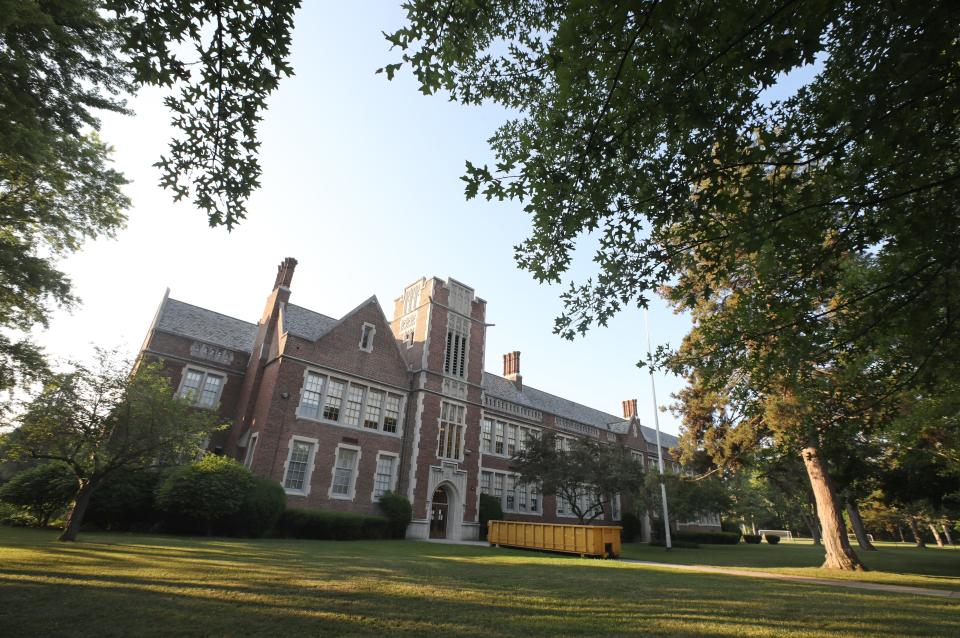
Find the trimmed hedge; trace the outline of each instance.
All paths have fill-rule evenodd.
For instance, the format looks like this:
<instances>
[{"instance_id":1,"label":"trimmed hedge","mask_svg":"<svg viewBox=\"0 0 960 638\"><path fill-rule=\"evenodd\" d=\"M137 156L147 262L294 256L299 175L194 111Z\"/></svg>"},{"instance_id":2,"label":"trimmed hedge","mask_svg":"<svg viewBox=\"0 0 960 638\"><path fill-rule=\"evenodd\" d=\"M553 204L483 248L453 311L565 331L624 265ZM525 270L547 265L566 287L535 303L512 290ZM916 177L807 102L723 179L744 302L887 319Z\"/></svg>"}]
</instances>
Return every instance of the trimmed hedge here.
<instances>
[{"instance_id":1,"label":"trimmed hedge","mask_svg":"<svg viewBox=\"0 0 960 638\"><path fill-rule=\"evenodd\" d=\"M749 534L743 534L743 539L745 543L750 544L760 544L763 538L759 535Z\"/></svg>"},{"instance_id":2,"label":"trimmed hedge","mask_svg":"<svg viewBox=\"0 0 960 638\"><path fill-rule=\"evenodd\" d=\"M740 541L740 534L731 532L689 531L680 531L674 532L673 538L699 544L738 544Z\"/></svg>"},{"instance_id":3,"label":"trimmed hedge","mask_svg":"<svg viewBox=\"0 0 960 638\"><path fill-rule=\"evenodd\" d=\"M156 493L156 504L165 514L164 524L169 530L190 533L205 533L209 535L215 531L222 531L225 522L240 511L254 487L253 477L248 469L236 461L216 455L208 455L197 461L173 470L158 487Z\"/></svg>"},{"instance_id":4,"label":"trimmed hedge","mask_svg":"<svg viewBox=\"0 0 960 638\"><path fill-rule=\"evenodd\" d=\"M777 544L781 541L781 537L777 535L766 534L768 535L764 535L764 538L768 544Z\"/></svg>"},{"instance_id":5,"label":"trimmed hedge","mask_svg":"<svg viewBox=\"0 0 960 638\"><path fill-rule=\"evenodd\" d=\"M404 539L407 528L412 518L412 506L407 498L392 492L386 492L381 496L379 504L380 508L384 513L388 521L388 538L395 539Z\"/></svg>"},{"instance_id":6,"label":"trimmed hedge","mask_svg":"<svg viewBox=\"0 0 960 638\"><path fill-rule=\"evenodd\" d=\"M166 476L163 472L154 470L126 470L113 475L94 492L84 518L84 524L110 531L151 531L159 525L163 514L155 506L155 491Z\"/></svg>"},{"instance_id":7,"label":"trimmed hedge","mask_svg":"<svg viewBox=\"0 0 960 638\"><path fill-rule=\"evenodd\" d=\"M283 511L277 526L278 533L283 537L319 540L372 540L388 538L389 521L386 517L357 514L356 513L328 511L315 508L293 508Z\"/></svg>"},{"instance_id":8,"label":"trimmed hedge","mask_svg":"<svg viewBox=\"0 0 960 638\"><path fill-rule=\"evenodd\" d=\"M499 499L489 494L481 494L479 501L479 513L480 535L481 540L487 539L488 522L492 520L504 520L504 515L501 504Z\"/></svg>"},{"instance_id":9,"label":"trimmed hedge","mask_svg":"<svg viewBox=\"0 0 960 638\"><path fill-rule=\"evenodd\" d=\"M250 537L261 537L272 531L285 509L286 503L286 494L281 484L275 480L254 475L251 487L246 494L243 503L238 511L217 525L218 532L229 535L238 535Z\"/></svg>"},{"instance_id":10,"label":"trimmed hedge","mask_svg":"<svg viewBox=\"0 0 960 638\"><path fill-rule=\"evenodd\" d=\"M623 512L620 523L622 527L621 536L621 542L629 543L634 541L641 532L641 521L636 515L630 512Z\"/></svg>"}]
</instances>

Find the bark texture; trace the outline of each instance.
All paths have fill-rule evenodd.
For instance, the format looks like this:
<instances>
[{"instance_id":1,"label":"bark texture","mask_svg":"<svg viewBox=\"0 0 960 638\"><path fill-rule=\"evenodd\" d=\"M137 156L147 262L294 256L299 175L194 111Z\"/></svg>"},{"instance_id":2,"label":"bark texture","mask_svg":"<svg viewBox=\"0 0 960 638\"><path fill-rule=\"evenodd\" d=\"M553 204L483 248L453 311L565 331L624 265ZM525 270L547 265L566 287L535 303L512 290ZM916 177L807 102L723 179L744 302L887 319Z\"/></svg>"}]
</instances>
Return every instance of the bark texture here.
<instances>
[{"instance_id":1,"label":"bark texture","mask_svg":"<svg viewBox=\"0 0 960 638\"><path fill-rule=\"evenodd\" d=\"M70 542L75 541L82 525L84 516L90 502L92 494L95 488L95 483L89 482L82 482L73 505L68 516L65 528L58 538L59 541Z\"/></svg>"},{"instance_id":2,"label":"bark texture","mask_svg":"<svg viewBox=\"0 0 960 638\"><path fill-rule=\"evenodd\" d=\"M813 492L821 525L824 547L826 555L822 568L855 571L867 571L862 563L850 545L843 520L838 514L837 499L826 468L816 445L810 444L801 451Z\"/></svg>"},{"instance_id":3,"label":"bark texture","mask_svg":"<svg viewBox=\"0 0 960 638\"><path fill-rule=\"evenodd\" d=\"M919 526L915 517L911 516L907 518L915 543L916 547L920 548L924 548L926 546L924 541L920 532Z\"/></svg>"},{"instance_id":4,"label":"bark texture","mask_svg":"<svg viewBox=\"0 0 960 638\"><path fill-rule=\"evenodd\" d=\"M942 526L942 527L947 543L951 545L951 546L955 545L954 540L953 542L952 536L949 529L949 524L945 523Z\"/></svg>"},{"instance_id":5,"label":"bark texture","mask_svg":"<svg viewBox=\"0 0 960 638\"><path fill-rule=\"evenodd\" d=\"M845 502L846 510L855 534L859 547L864 550L869 551L877 551L875 546L871 543L865 530L855 501L847 497Z\"/></svg>"},{"instance_id":6,"label":"bark texture","mask_svg":"<svg viewBox=\"0 0 960 638\"><path fill-rule=\"evenodd\" d=\"M930 522L929 527L938 546L939 547L943 547L944 545L943 541L939 532L934 524Z\"/></svg>"}]
</instances>

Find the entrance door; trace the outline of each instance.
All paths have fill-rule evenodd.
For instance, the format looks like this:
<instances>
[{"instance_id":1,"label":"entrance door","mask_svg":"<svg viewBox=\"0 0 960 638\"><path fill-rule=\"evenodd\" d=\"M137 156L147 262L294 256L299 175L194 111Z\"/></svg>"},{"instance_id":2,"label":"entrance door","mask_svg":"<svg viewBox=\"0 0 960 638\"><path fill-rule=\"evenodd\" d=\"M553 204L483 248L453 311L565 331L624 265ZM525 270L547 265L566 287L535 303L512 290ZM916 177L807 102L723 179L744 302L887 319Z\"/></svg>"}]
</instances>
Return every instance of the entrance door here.
<instances>
[{"instance_id":1,"label":"entrance door","mask_svg":"<svg viewBox=\"0 0 960 638\"><path fill-rule=\"evenodd\" d=\"M438 488L433 495L432 502L430 529L430 538L446 538L448 511L448 501L446 491L442 488Z\"/></svg>"}]
</instances>

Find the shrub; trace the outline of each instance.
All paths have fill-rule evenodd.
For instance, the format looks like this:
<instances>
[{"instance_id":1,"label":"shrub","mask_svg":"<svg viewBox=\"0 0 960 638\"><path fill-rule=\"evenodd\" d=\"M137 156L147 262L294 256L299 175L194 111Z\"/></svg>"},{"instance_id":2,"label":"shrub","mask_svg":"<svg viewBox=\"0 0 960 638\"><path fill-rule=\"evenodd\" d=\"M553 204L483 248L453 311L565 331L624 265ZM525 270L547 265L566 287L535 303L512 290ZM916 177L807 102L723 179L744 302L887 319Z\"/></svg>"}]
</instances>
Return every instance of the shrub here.
<instances>
[{"instance_id":1,"label":"shrub","mask_svg":"<svg viewBox=\"0 0 960 638\"><path fill-rule=\"evenodd\" d=\"M387 537L389 523L387 517L365 515L353 513L328 511L312 508L292 508L284 511L278 524L278 531L283 537L322 540L355 540L382 539Z\"/></svg>"},{"instance_id":2,"label":"shrub","mask_svg":"<svg viewBox=\"0 0 960 638\"><path fill-rule=\"evenodd\" d=\"M641 524L641 520L634 514L630 512L624 512L621 519L621 524L622 528L621 535L621 541L629 543L634 541L640 534L642 529Z\"/></svg>"},{"instance_id":3,"label":"shrub","mask_svg":"<svg viewBox=\"0 0 960 638\"><path fill-rule=\"evenodd\" d=\"M481 540L487 537L488 522L492 520L503 520L504 516L500 500L492 495L485 494L481 494L479 502L479 519Z\"/></svg>"},{"instance_id":4,"label":"shrub","mask_svg":"<svg viewBox=\"0 0 960 638\"><path fill-rule=\"evenodd\" d=\"M227 458L209 454L198 461L174 470L160 485L156 492L157 504L167 516L165 522L169 528L184 532L206 532L209 536L217 523L238 512L244 504L253 486L253 478L249 470L237 462Z\"/></svg>"},{"instance_id":5,"label":"shrub","mask_svg":"<svg viewBox=\"0 0 960 638\"><path fill-rule=\"evenodd\" d=\"M762 539L760 535L750 534L743 534L742 536L745 543L750 544L760 544Z\"/></svg>"},{"instance_id":6,"label":"shrub","mask_svg":"<svg viewBox=\"0 0 960 638\"><path fill-rule=\"evenodd\" d=\"M284 511L286 506L286 494L281 484L275 480L264 477L254 476L240 508L236 513L223 519L217 526L217 532L228 535L238 535L252 537L261 537L273 530Z\"/></svg>"},{"instance_id":7,"label":"shrub","mask_svg":"<svg viewBox=\"0 0 960 638\"><path fill-rule=\"evenodd\" d=\"M155 492L166 475L157 470L125 470L110 477L93 493L84 521L102 529L116 531L147 531L157 526L161 520L161 514L156 505Z\"/></svg>"},{"instance_id":8,"label":"shrub","mask_svg":"<svg viewBox=\"0 0 960 638\"><path fill-rule=\"evenodd\" d=\"M388 537L394 539L404 539L407 528L412 518L412 507L408 499L400 495L390 492L386 492L381 496L379 505L388 521Z\"/></svg>"},{"instance_id":9,"label":"shrub","mask_svg":"<svg viewBox=\"0 0 960 638\"><path fill-rule=\"evenodd\" d=\"M738 544L740 541L740 533L727 532L697 531L688 531L684 530L673 533L675 539L701 544Z\"/></svg>"},{"instance_id":10,"label":"shrub","mask_svg":"<svg viewBox=\"0 0 960 638\"><path fill-rule=\"evenodd\" d=\"M766 534L768 535L764 535L764 538L768 544L778 544L781 539L779 535Z\"/></svg>"},{"instance_id":11,"label":"shrub","mask_svg":"<svg viewBox=\"0 0 960 638\"><path fill-rule=\"evenodd\" d=\"M734 533L741 534L741 529L740 524L734 521L726 520L721 520L721 531Z\"/></svg>"},{"instance_id":12,"label":"shrub","mask_svg":"<svg viewBox=\"0 0 960 638\"><path fill-rule=\"evenodd\" d=\"M78 489L77 479L72 470L63 463L48 463L20 472L0 488L0 500L24 509L35 519L37 526L46 527L52 517L62 512L70 504Z\"/></svg>"}]
</instances>

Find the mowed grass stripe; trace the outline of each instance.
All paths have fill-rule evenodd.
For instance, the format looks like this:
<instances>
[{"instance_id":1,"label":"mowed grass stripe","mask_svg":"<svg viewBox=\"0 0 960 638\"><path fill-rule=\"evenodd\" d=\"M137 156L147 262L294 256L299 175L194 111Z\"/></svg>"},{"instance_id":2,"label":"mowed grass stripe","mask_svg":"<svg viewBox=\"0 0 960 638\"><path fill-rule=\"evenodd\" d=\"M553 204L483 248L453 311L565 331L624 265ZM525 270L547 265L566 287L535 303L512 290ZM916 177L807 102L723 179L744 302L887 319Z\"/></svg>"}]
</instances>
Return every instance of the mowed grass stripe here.
<instances>
[{"instance_id":1,"label":"mowed grass stripe","mask_svg":"<svg viewBox=\"0 0 960 638\"><path fill-rule=\"evenodd\" d=\"M51 533L0 528L0 624L4 635L139 636L171 635L210 636L284 635L296 632L317 635L563 636L570 635L773 636L960 636L960 604L911 596L859 592L724 576L692 574L620 563L500 549L408 542L332 542L206 539L89 533L76 545L58 544Z\"/></svg>"}]
</instances>

